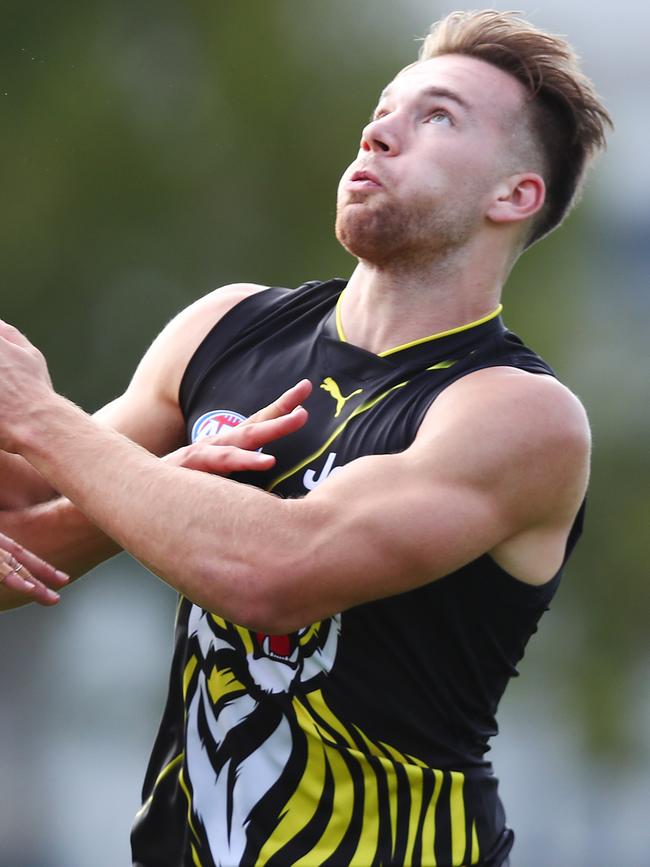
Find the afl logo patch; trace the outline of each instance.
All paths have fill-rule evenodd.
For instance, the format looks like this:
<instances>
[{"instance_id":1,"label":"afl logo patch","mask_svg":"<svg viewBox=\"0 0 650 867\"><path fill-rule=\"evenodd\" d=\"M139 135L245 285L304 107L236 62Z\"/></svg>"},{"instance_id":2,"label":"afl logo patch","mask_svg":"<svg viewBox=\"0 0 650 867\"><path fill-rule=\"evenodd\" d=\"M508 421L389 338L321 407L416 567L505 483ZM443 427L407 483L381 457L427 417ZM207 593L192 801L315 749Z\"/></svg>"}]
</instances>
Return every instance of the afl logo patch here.
<instances>
[{"instance_id":1,"label":"afl logo patch","mask_svg":"<svg viewBox=\"0 0 650 867\"><path fill-rule=\"evenodd\" d=\"M245 421L246 417L233 411L219 409L210 411L205 413L197 419L193 426L191 436L192 443L208 437L216 436L223 428L234 427L238 426L241 422Z\"/></svg>"}]
</instances>

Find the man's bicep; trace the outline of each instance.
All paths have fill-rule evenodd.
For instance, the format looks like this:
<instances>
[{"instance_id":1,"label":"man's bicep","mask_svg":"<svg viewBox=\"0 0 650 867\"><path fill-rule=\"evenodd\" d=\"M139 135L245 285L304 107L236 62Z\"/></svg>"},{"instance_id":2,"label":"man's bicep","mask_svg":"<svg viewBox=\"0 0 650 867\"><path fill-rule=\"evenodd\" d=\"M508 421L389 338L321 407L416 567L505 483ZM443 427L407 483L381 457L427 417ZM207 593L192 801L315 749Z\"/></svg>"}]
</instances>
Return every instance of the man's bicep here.
<instances>
[{"instance_id":1,"label":"man's bicep","mask_svg":"<svg viewBox=\"0 0 650 867\"><path fill-rule=\"evenodd\" d=\"M183 442L183 419L178 405L166 400L164 396L151 389L129 388L121 395L96 413L94 417L105 426L117 431L154 454L161 456L179 447Z\"/></svg>"},{"instance_id":2,"label":"man's bicep","mask_svg":"<svg viewBox=\"0 0 650 867\"><path fill-rule=\"evenodd\" d=\"M360 458L314 492L312 505L317 523L319 509L323 512L319 548L313 555L324 560L335 547L340 552L349 585L343 588L348 596L348 605L407 591L454 571L489 549L504 533L503 523L489 493L478 487L437 477L435 471L417 456L406 452L402 454Z\"/></svg>"},{"instance_id":3,"label":"man's bicep","mask_svg":"<svg viewBox=\"0 0 650 867\"><path fill-rule=\"evenodd\" d=\"M494 509L489 492L436 478L435 473L416 453L405 453L362 457L350 463L301 500L285 502L285 507L293 513L297 532L293 548L277 572L274 608L278 616L278 625L288 630L360 604L411 590L452 572L484 553L505 533L498 510Z\"/></svg>"},{"instance_id":4,"label":"man's bicep","mask_svg":"<svg viewBox=\"0 0 650 867\"><path fill-rule=\"evenodd\" d=\"M183 310L170 321L152 343L140 361L124 394L98 412L96 418L160 457L185 443L183 415L178 401L180 383L191 358L208 333L222 317L241 301L266 287L241 283L223 287L210 293Z\"/></svg>"},{"instance_id":5,"label":"man's bicep","mask_svg":"<svg viewBox=\"0 0 650 867\"><path fill-rule=\"evenodd\" d=\"M379 596L405 591L448 574L491 548L508 530L495 498L490 490L447 473L438 473L436 466L415 452L408 451L400 454L369 457L355 461L333 478L328 489L325 484L313 494L322 496L324 508L331 513L335 502L340 503L332 534L343 551L354 551L359 579L370 582L363 595L373 599L373 587Z\"/></svg>"},{"instance_id":6,"label":"man's bicep","mask_svg":"<svg viewBox=\"0 0 650 867\"><path fill-rule=\"evenodd\" d=\"M331 613L359 603L406 591L446 575L488 552L517 576L531 583L543 583L559 568L570 526L584 494L587 449L579 420L553 418L545 397L532 390L514 400L510 383L503 394L485 398L483 381L471 393L464 388L430 414L411 447L402 453L363 457L350 463L293 506L304 541L296 550L296 572L303 580L298 599L315 603L306 615ZM556 404L564 398L552 391L549 395Z\"/></svg>"}]
</instances>

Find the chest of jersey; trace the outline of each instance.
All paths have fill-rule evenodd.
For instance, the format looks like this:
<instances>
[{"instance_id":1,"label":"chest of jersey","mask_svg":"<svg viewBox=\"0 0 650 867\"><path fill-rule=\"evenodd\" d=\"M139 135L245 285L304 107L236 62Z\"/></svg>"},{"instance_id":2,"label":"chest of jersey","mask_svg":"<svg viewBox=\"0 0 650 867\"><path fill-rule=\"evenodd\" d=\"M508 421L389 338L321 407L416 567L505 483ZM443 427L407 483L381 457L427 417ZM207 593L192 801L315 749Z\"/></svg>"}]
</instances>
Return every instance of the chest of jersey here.
<instances>
[{"instance_id":1,"label":"chest of jersey","mask_svg":"<svg viewBox=\"0 0 650 867\"><path fill-rule=\"evenodd\" d=\"M412 443L423 417L436 395L464 368L476 352L476 336L455 335L456 339L407 348L389 357L378 356L340 340L332 328L332 304L329 310L318 307L294 318L277 316L273 327L263 321L233 341L215 364L198 379L186 410L188 441L194 441L241 422L302 378L310 378L314 389L305 403L310 418L303 429L264 449L275 455L277 464L268 474L239 474L238 480L261 487L283 496L303 496L351 461L364 455L393 453L404 450Z\"/></svg>"}]
</instances>

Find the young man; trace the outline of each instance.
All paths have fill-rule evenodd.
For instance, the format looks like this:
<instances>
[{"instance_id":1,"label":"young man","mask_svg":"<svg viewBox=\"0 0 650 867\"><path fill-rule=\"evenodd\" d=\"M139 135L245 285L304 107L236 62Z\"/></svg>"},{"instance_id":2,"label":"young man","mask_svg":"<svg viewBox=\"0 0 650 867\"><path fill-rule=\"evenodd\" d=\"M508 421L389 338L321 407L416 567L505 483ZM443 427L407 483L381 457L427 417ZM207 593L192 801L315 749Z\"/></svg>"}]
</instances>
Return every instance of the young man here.
<instances>
[{"instance_id":1,"label":"young man","mask_svg":"<svg viewBox=\"0 0 650 867\"><path fill-rule=\"evenodd\" d=\"M557 226L573 201L589 159L602 144L608 117L565 41L541 32L509 12L455 13L433 27L418 62L401 71L385 90L338 192L337 238L359 261L350 281L311 282L294 291L239 284L214 292L179 315L151 345L125 394L93 420L52 391L44 360L20 333L5 324L0 329L0 447L20 455L67 498L7 516L4 529L75 574L117 549L90 521L181 593L171 688L132 838L134 865L369 864L503 865L513 844L485 753L499 699L559 581L561 570L579 533L589 462L589 428L581 404L499 320L501 287L521 250ZM241 453L236 481L218 477L234 455L214 442L254 449L280 433L271 456ZM264 412L261 426L240 424L299 375L306 378ZM152 456L181 449L163 463ZM5 593L5 608L20 599Z\"/></svg>"}]
</instances>

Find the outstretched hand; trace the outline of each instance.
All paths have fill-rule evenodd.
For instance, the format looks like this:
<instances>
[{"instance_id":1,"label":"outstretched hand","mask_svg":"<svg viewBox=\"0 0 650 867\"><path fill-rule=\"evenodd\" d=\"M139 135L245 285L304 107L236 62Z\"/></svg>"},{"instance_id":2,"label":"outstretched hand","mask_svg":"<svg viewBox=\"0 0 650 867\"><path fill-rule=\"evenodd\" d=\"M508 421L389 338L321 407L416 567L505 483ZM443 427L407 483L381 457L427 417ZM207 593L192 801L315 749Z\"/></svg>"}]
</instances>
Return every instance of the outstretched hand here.
<instances>
[{"instance_id":1,"label":"outstretched hand","mask_svg":"<svg viewBox=\"0 0 650 867\"><path fill-rule=\"evenodd\" d=\"M24 548L6 535L0 533L0 597L8 591L16 593L42 605L49 606L57 603L60 597L56 591L66 585L69 579L66 574L58 570Z\"/></svg>"},{"instance_id":2,"label":"outstretched hand","mask_svg":"<svg viewBox=\"0 0 650 867\"><path fill-rule=\"evenodd\" d=\"M179 449L166 456L163 460L173 465L225 476L231 473L253 470L264 471L274 467L275 457L257 450L269 443L300 429L307 421L308 413L301 405L311 392L312 386L308 380L302 380L284 393L276 400L253 415L236 427L228 427L215 436L209 437Z\"/></svg>"}]
</instances>

